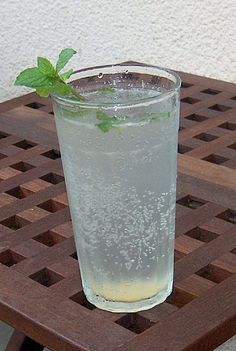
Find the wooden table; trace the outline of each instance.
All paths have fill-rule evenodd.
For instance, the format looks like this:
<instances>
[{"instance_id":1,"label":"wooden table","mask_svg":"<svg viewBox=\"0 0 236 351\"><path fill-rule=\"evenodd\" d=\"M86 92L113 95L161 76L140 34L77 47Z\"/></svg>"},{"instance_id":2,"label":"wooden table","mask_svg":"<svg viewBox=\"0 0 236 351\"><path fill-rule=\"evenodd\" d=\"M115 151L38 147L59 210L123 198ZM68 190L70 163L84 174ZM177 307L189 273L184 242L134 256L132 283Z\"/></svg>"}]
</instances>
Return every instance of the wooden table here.
<instances>
[{"instance_id":1,"label":"wooden table","mask_svg":"<svg viewBox=\"0 0 236 351\"><path fill-rule=\"evenodd\" d=\"M63 175L51 104L49 100L42 99L31 94L0 104L0 207L0 318L17 330L8 346L8 351L30 344L31 350L42 350L40 344L56 351L162 351L211 350L232 336L236 329L236 85L193 75L180 73L183 80L181 102L182 106L179 140L176 246L175 287L173 294L167 301L150 310L134 314L114 314L99 310L87 302L82 290L74 244Z\"/></svg>"}]
</instances>

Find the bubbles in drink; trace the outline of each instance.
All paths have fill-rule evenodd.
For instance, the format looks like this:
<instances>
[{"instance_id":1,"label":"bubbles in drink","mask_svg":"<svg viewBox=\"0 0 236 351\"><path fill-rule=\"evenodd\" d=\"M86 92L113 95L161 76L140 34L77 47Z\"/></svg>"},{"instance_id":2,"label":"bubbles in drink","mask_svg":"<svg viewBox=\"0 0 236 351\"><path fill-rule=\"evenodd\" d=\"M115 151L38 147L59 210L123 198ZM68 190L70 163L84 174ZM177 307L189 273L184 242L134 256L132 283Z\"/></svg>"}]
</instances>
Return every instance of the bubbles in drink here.
<instances>
[{"instance_id":1,"label":"bubbles in drink","mask_svg":"<svg viewBox=\"0 0 236 351\"><path fill-rule=\"evenodd\" d=\"M117 89L116 94L118 103L112 111L111 116L116 113L121 119L120 133L114 128L105 133L96 126L97 120L92 118L86 123L78 118L70 119L58 112L56 121L57 125L69 200L71 205L71 212L75 237L84 289L91 302L101 306L107 303L123 303L129 306L136 302L151 299L156 296L156 300L163 301L171 290L173 275L173 244L175 221L176 146L177 142L177 118L173 115L168 119L154 121L145 118L146 114L157 114L172 110L168 103L146 106L145 115L143 107L138 107L133 111L119 109L119 102L149 97L157 93L152 90L132 89ZM90 97L95 101L104 98L93 92ZM111 93L105 101L114 101Z\"/></svg>"}]
</instances>

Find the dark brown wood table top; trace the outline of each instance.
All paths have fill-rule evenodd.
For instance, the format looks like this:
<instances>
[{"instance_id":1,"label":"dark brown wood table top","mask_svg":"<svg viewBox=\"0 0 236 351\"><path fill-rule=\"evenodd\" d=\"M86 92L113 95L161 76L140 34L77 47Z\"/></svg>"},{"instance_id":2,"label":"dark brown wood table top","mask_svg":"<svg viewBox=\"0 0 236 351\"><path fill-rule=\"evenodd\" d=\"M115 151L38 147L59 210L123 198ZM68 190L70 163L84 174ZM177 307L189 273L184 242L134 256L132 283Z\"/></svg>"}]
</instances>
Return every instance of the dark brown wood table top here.
<instances>
[{"instance_id":1,"label":"dark brown wood table top","mask_svg":"<svg viewBox=\"0 0 236 351\"><path fill-rule=\"evenodd\" d=\"M236 85L180 72L183 82L181 92L181 114L179 140L176 245L175 280L174 291L167 301L149 310L133 314L114 314L99 310L87 302L82 290L75 250L59 150L50 100L40 98L31 94L0 104L0 319L41 344L55 351L163 351L211 350L236 333Z\"/></svg>"}]
</instances>

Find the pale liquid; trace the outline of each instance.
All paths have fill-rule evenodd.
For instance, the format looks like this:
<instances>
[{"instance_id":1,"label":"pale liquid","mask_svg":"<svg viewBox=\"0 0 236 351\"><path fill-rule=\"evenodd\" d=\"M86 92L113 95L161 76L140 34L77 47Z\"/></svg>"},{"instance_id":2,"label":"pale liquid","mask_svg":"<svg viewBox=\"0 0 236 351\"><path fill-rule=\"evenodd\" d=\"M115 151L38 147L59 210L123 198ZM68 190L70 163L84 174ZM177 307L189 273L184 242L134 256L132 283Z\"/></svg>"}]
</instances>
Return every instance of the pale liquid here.
<instances>
[{"instance_id":1,"label":"pale liquid","mask_svg":"<svg viewBox=\"0 0 236 351\"><path fill-rule=\"evenodd\" d=\"M105 133L88 120L68 117L64 110L56 110L56 120L73 225L83 285L87 298L97 306L114 311L130 311L148 308L142 301L155 297L153 305L163 301L171 293L173 277L173 256L174 248L176 163L177 133L177 112L165 102L162 106L158 105L158 112L171 111L171 117L162 121L143 121L137 108L134 115L118 132L115 128ZM153 106L144 112L156 112L156 106ZM146 97L148 92L139 91L133 93L139 96L143 93ZM129 113L122 111L120 115ZM91 111L92 122L94 117ZM140 304L132 304L140 301Z\"/></svg>"}]
</instances>

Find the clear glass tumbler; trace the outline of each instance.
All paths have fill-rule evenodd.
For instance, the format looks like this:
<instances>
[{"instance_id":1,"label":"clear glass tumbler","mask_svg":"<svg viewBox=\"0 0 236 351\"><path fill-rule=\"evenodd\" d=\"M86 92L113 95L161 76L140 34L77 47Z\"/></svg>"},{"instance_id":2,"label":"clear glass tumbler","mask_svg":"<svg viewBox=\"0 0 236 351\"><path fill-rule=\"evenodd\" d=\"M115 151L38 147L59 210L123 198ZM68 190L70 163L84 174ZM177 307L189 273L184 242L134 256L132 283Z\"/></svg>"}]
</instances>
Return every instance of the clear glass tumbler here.
<instances>
[{"instance_id":1,"label":"clear glass tumbler","mask_svg":"<svg viewBox=\"0 0 236 351\"><path fill-rule=\"evenodd\" d=\"M99 308L115 312L132 312L147 309L164 301L172 291L173 277L176 186L177 136L179 121L179 101L180 79L177 74L166 69L151 66L130 64L97 67L76 72L72 85L85 97L86 101L79 101L71 97L52 96L57 129L77 251L84 291L88 300Z\"/></svg>"}]
</instances>

